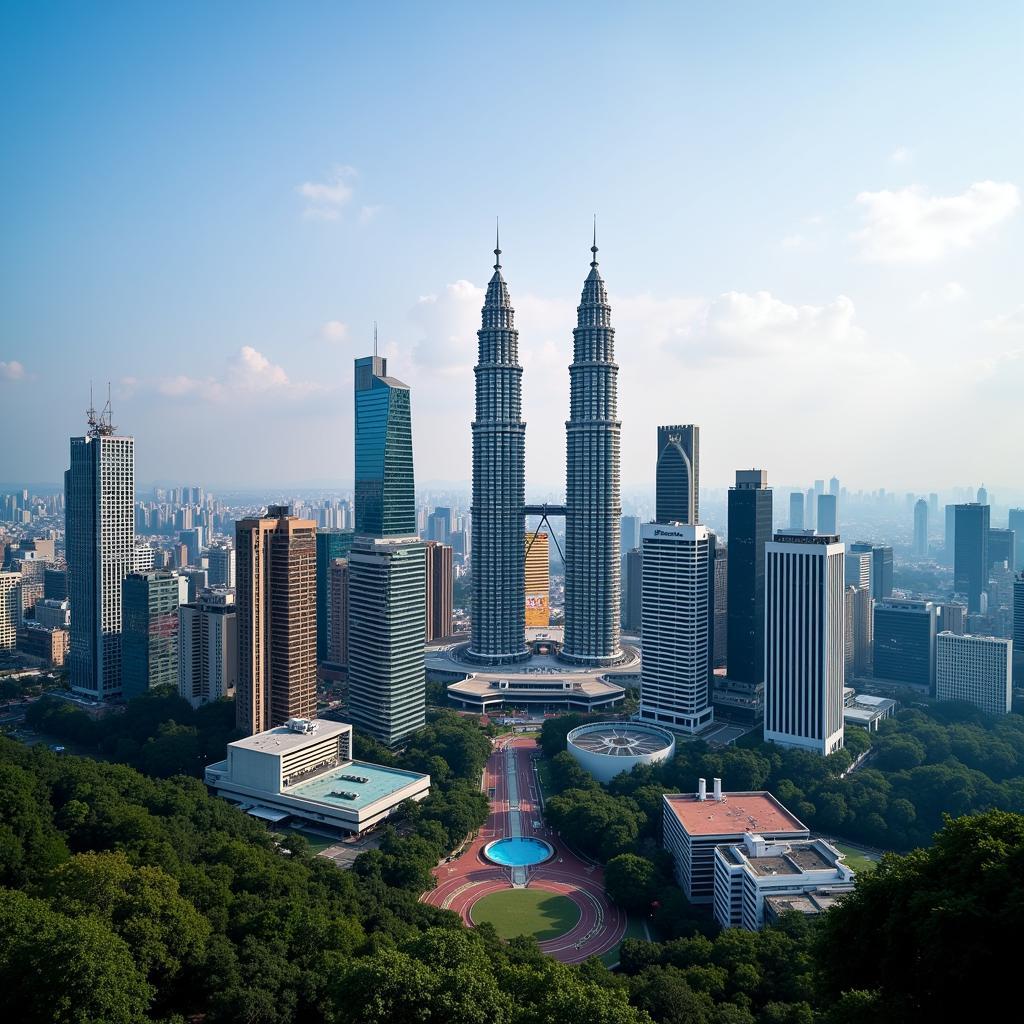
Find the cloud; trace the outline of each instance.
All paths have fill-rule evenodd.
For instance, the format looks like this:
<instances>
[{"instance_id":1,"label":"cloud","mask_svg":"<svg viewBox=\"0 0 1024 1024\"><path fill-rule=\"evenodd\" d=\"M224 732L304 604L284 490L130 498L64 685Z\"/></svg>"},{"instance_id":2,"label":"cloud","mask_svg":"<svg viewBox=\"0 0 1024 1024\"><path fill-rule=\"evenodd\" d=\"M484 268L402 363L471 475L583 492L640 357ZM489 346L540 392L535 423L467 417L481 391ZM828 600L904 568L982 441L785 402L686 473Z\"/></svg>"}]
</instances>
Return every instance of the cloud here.
<instances>
[{"instance_id":1,"label":"cloud","mask_svg":"<svg viewBox=\"0 0 1024 1024\"><path fill-rule=\"evenodd\" d=\"M903 146L897 146L892 152L889 157L890 161L894 163L900 164L909 162L913 157L913 152L909 147Z\"/></svg>"},{"instance_id":2,"label":"cloud","mask_svg":"<svg viewBox=\"0 0 1024 1024\"><path fill-rule=\"evenodd\" d=\"M926 290L920 294L913 304L914 308L927 309L949 305L960 301L968 295L967 290L958 282L950 281L938 288Z\"/></svg>"},{"instance_id":3,"label":"cloud","mask_svg":"<svg viewBox=\"0 0 1024 1024\"><path fill-rule=\"evenodd\" d=\"M26 373L23 364L14 360L9 361L0 361L0 380L9 381L16 381L25 379Z\"/></svg>"},{"instance_id":4,"label":"cloud","mask_svg":"<svg viewBox=\"0 0 1024 1024\"><path fill-rule=\"evenodd\" d=\"M788 249L793 249L802 247L806 244L807 240L804 235L798 233L784 237L781 242L781 247Z\"/></svg>"},{"instance_id":5,"label":"cloud","mask_svg":"<svg viewBox=\"0 0 1024 1024\"><path fill-rule=\"evenodd\" d=\"M349 329L346 324L338 320L330 320L323 324L320 331L322 339L334 343L338 343L343 341L348 337Z\"/></svg>"},{"instance_id":6,"label":"cloud","mask_svg":"<svg viewBox=\"0 0 1024 1024\"><path fill-rule=\"evenodd\" d=\"M864 227L852 236L860 245L862 258L870 261L892 263L934 261L958 249L967 248L1013 214L1020 204L1019 191L1013 183L984 181L974 183L960 195L931 197L918 185L896 191L862 192L855 198L864 209Z\"/></svg>"},{"instance_id":7,"label":"cloud","mask_svg":"<svg viewBox=\"0 0 1024 1024\"><path fill-rule=\"evenodd\" d=\"M309 219L336 220L340 214L341 208L349 203L354 193L353 181L357 173L353 167L341 165L336 167L326 182L305 182L296 187L297 192L308 201L302 215Z\"/></svg>"},{"instance_id":8,"label":"cloud","mask_svg":"<svg viewBox=\"0 0 1024 1024\"><path fill-rule=\"evenodd\" d=\"M443 373L467 371L475 364L477 352L476 333L480 326L480 314L486 290L467 280L461 279L446 286L442 293L421 296L412 310L411 316L420 336L413 346L413 360L419 367Z\"/></svg>"},{"instance_id":9,"label":"cloud","mask_svg":"<svg viewBox=\"0 0 1024 1024\"><path fill-rule=\"evenodd\" d=\"M179 375L159 379L155 385L157 391L167 398L194 399L218 402L271 393L284 398L302 397L318 390L322 390L322 386L311 382L292 382L283 368L273 363L263 354L251 346L245 345L227 362L222 375L202 378Z\"/></svg>"},{"instance_id":10,"label":"cloud","mask_svg":"<svg viewBox=\"0 0 1024 1024\"><path fill-rule=\"evenodd\" d=\"M1002 314L983 322L984 329L991 332L1003 334L1011 334L1024 333L1024 304L1007 314Z\"/></svg>"},{"instance_id":11,"label":"cloud","mask_svg":"<svg viewBox=\"0 0 1024 1024\"><path fill-rule=\"evenodd\" d=\"M359 224L364 225L368 224L375 219L378 214L382 209L382 205L363 205L360 209L358 217Z\"/></svg>"}]
</instances>

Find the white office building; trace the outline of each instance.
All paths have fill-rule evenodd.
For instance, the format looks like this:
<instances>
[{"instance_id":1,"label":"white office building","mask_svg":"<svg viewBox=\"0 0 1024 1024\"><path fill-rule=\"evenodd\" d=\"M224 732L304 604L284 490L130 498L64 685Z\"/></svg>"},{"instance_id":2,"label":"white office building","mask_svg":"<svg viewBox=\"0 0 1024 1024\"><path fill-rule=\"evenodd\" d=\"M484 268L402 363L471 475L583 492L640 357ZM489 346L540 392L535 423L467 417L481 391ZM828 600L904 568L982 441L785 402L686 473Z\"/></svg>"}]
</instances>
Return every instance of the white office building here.
<instances>
[{"instance_id":1,"label":"white office building","mask_svg":"<svg viewBox=\"0 0 1024 1024\"><path fill-rule=\"evenodd\" d=\"M697 524L653 523L641 527L643 570L642 576L641 629L643 653L639 718L690 734L706 728L714 720L711 699L713 640L713 568L715 537L705 526Z\"/></svg>"},{"instance_id":2,"label":"white office building","mask_svg":"<svg viewBox=\"0 0 1024 1024\"><path fill-rule=\"evenodd\" d=\"M21 622L21 596L20 592L21 574L17 572L5 572L0 572L0 650L12 650L16 647L17 635L17 629Z\"/></svg>"},{"instance_id":3,"label":"white office building","mask_svg":"<svg viewBox=\"0 0 1024 1024\"><path fill-rule=\"evenodd\" d=\"M234 590L223 589L203 590L194 603L182 603L179 609L179 675L178 686L180 695L194 707L234 696L238 677L237 614Z\"/></svg>"},{"instance_id":4,"label":"white office building","mask_svg":"<svg viewBox=\"0 0 1024 1024\"><path fill-rule=\"evenodd\" d=\"M844 546L835 535L822 535L809 531L781 531L766 547L765 656L765 701L764 740L815 751L825 756L843 747L843 694L845 677Z\"/></svg>"},{"instance_id":5,"label":"white office building","mask_svg":"<svg viewBox=\"0 0 1024 1024\"><path fill-rule=\"evenodd\" d=\"M220 543L210 547L207 552L208 564L208 582L210 587L222 587L234 589L236 585L236 553L234 547L226 543Z\"/></svg>"},{"instance_id":6,"label":"white office building","mask_svg":"<svg viewBox=\"0 0 1024 1024\"><path fill-rule=\"evenodd\" d=\"M1008 639L943 632L936 637L936 698L941 701L964 701L972 704L989 714L1000 715L1010 712L1012 700L1012 671L1013 641Z\"/></svg>"}]
</instances>

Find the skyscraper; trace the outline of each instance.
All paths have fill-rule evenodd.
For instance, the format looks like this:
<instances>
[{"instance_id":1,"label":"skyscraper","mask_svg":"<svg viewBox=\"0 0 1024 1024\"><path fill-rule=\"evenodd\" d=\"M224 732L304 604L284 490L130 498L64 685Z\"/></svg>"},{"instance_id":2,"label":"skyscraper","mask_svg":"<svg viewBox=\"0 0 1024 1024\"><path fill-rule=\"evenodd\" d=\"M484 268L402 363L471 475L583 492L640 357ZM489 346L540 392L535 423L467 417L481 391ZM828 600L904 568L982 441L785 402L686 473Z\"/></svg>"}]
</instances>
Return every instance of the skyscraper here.
<instances>
[{"instance_id":1,"label":"skyscraper","mask_svg":"<svg viewBox=\"0 0 1024 1024\"><path fill-rule=\"evenodd\" d=\"M893 549L889 546L860 541L849 545L848 549L849 553L858 553L869 552L872 557L871 576L872 596L873 600L883 600L892 596L893 576Z\"/></svg>"},{"instance_id":2,"label":"skyscraper","mask_svg":"<svg viewBox=\"0 0 1024 1024\"><path fill-rule=\"evenodd\" d=\"M122 696L127 700L145 693L152 688L165 685L177 687L179 675L179 606L182 602L184 581L175 572L154 570L143 574L129 574L122 582Z\"/></svg>"},{"instance_id":3,"label":"skyscraper","mask_svg":"<svg viewBox=\"0 0 1024 1024\"><path fill-rule=\"evenodd\" d=\"M623 580L622 623L624 629L633 633L639 632L641 628L642 614L642 570L643 564L641 548L637 547L626 552L623 561L624 571Z\"/></svg>"},{"instance_id":4,"label":"skyscraper","mask_svg":"<svg viewBox=\"0 0 1024 1024\"><path fill-rule=\"evenodd\" d=\"M331 618L331 592L329 582L329 570L332 563L347 556L351 548L354 535L352 531L332 528L324 530L318 530L316 536L316 614L317 636L317 664L329 661L330 624Z\"/></svg>"},{"instance_id":5,"label":"skyscraper","mask_svg":"<svg viewBox=\"0 0 1024 1024\"><path fill-rule=\"evenodd\" d=\"M990 522L990 506L976 503L955 505L954 591L968 597L968 613L979 613L982 609L982 595L988 585L989 571L988 545Z\"/></svg>"},{"instance_id":6,"label":"skyscraper","mask_svg":"<svg viewBox=\"0 0 1024 1024\"><path fill-rule=\"evenodd\" d=\"M640 517L632 515L623 515L620 521L620 531L621 549L625 558L625 553L640 546L640 532L641 522Z\"/></svg>"},{"instance_id":7,"label":"skyscraper","mask_svg":"<svg viewBox=\"0 0 1024 1024\"><path fill-rule=\"evenodd\" d=\"M522 419L521 394L522 367L518 363L518 337L508 289L501 273L500 246L496 244L494 272L487 288L478 338L478 362L475 368L475 414L472 426L473 462L471 543L472 559L472 629L468 657L485 664L502 664L522 660L528 656L525 640L524 557L523 522L526 424Z\"/></svg>"},{"instance_id":8,"label":"skyscraper","mask_svg":"<svg viewBox=\"0 0 1024 1024\"><path fill-rule=\"evenodd\" d=\"M922 497L916 503L914 507L914 519L913 554L918 557L924 557L928 555L929 546L928 541L928 527L929 509L928 502Z\"/></svg>"},{"instance_id":9,"label":"skyscraper","mask_svg":"<svg viewBox=\"0 0 1024 1024\"><path fill-rule=\"evenodd\" d=\"M952 504L948 504L944 506L944 564L951 566L954 564L955 540L955 515L956 505Z\"/></svg>"},{"instance_id":10,"label":"skyscraper","mask_svg":"<svg viewBox=\"0 0 1024 1024\"><path fill-rule=\"evenodd\" d=\"M263 517L242 519L236 523L236 571L238 662L238 682L236 694L236 724L249 735L283 725L291 717L316 717L316 522L294 517L287 506L270 506Z\"/></svg>"},{"instance_id":11,"label":"skyscraper","mask_svg":"<svg viewBox=\"0 0 1024 1024\"><path fill-rule=\"evenodd\" d=\"M736 485L728 491L728 586L727 673L730 679L751 684L762 683L764 678L764 576L765 546L772 538L773 508L772 492L767 485L767 473L762 470L737 470Z\"/></svg>"},{"instance_id":12,"label":"skyscraper","mask_svg":"<svg viewBox=\"0 0 1024 1024\"><path fill-rule=\"evenodd\" d=\"M238 677L237 614L234 591L227 588L205 590L195 602L181 605L179 612L179 661L178 690L180 695L194 707L234 696Z\"/></svg>"},{"instance_id":13,"label":"skyscraper","mask_svg":"<svg viewBox=\"0 0 1024 1024\"><path fill-rule=\"evenodd\" d=\"M817 495L817 532L826 535L836 535L840 534L838 516L838 497L832 493Z\"/></svg>"},{"instance_id":14,"label":"skyscraper","mask_svg":"<svg viewBox=\"0 0 1024 1024\"><path fill-rule=\"evenodd\" d=\"M795 491L790 493L789 518L789 528L792 530L801 530L805 529L804 513L804 507L805 495L799 491Z\"/></svg>"},{"instance_id":15,"label":"skyscraper","mask_svg":"<svg viewBox=\"0 0 1024 1024\"><path fill-rule=\"evenodd\" d=\"M333 560L328 570L329 609L328 626L328 649L327 660L333 667L346 668L348 664L348 618L349 614L348 573L348 560L343 558Z\"/></svg>"},{"instance_id":16,"label":"skyscraper","mask_svg":"<svg viewBox=\"0 0 1024 1024\"><path fill-rule=\"evenodd\" d=\"M12 650L16 647L18 627L21 623L21 598L19 589L21 580L21 574L17 572L0 571L0 650Z\"/></svg>"},{"instance_id":17,"label":"skyscraper","mask_svg":"<svg viewBox=\"0 0 1024 1024\"><path fill-rule=\"evenodd\" d=\"M935 684L935 641L938 617L936 606L930 601L888 599L874 603L874 675L879 678L921 686L933 693Z\"/></svg>"},{"instance_id":18,"label":"skyscraper","mask_svg":"<svg viewBox=\"0 0 1024 1024\"><path fill-rule=\"evenodd\" d=\"M1008 639L970 635L959 636L943 632L937 638L936 671L936 698L940 701L963 701L974 705L989 714L998 715L1009 713L1012 705L1012 641Z\"/></svg>"},{"instance_id":19,"label":"skyscraper","mask_svg":"<svg viewBox=\"0 0 1024 1024\"><path fill-rule=\"evenodd\" d=\"M570 417L567 423L567 453L564 658L573 662L591 665L612 664L621 657L620 638L620 428L617 409L617 365L614 361L614 331L604 282L598 270L596 238L590 272L584 285L574 333L574 357L570 369Z\"/></svg>"},{"instance_id":20,"label":"skyscraper","mask_svg":"<svg viewBox=\"0 0 1024 1024\"><path fill-rule=\"evenodd\" d=\"M990 528L988 535L988 561L990 567L1004 565L1012 571L1016 560L1016 546L1018 542L1013 529Z\"/></svg>"},{"instance_id":21,"label":"skyscraper","mask_svg":"<svg viewBox=\"0 0 1024 1024\"><path fill-rule=\"evenodd\" d=\"M829 494L838 498L840 494L840 480L834 476L829 480Z\"/></svg>"},{"instance_id":22,"label":"skyscraper","mask_svg":"<svg viewBox=\"0 0 1024 1024\"><path fill-rule=\"evenodd\" d=\"M1020 683L1024 682L1024 571L1015 576L1013 587L1013 629L1012 633L1013 645L1013 662L1014 682Z\"/></svg>"},{"instance_id":23,"label":"skyscraper","mask_svg":"<svg viewBox=\"0 0 1024 1024\"><path fill-rule=\"evenodd\" d=\"M765 703L764 740L813 750L825 756L843 747L843 693L845 676L844 597L844 547L835 537L808 532L780 532L766 547Z\"/></svg>"},{"instance_id":24,"label":"skyscraper","mask_svg":"<svg viewBox=\"0 0 1024 1024\"><path fill-rule=\"evenodd\" d=\"M236 583L236 557L234 548L228 543L219 543L211 546L208 551L208 582L211 587L235 588Z\"/></svg>"},{"instance_id":25,"label":"skyscraper","mask_svg":"<svg viewBox=\"0 0 1024 1024\"><path fill-rule=\"evenodd\" d=\"M407 384L387 376L386 359L376 356L356 360L355 397L356 535L348 558L349 586L348 659L349 719L386 744L396 744L425 723L425 679L424 656L426 602L425 551L416 533L410 394ZM522 537L521 508L517 536Z\"/></svg>"},{"instance_id":26,"label":"skyscraper","mask_svg":"<svg viewBox=\"0 0 1024 1024\"><path fill-rule=\"evenodd\" d=\"M1024 508L1010 508L1008 515L1008 528L1015 534L1016 548L1015 564L1012 568L1017 571L1024 570Z\"/></svg>"},{"instance_id":27,"label":"skyscraper","mask_svg":"<svg viewBox=\"0 0 1024 1024\"><path fill-rule=\"evenodd\" d=\"M71 690L101 700L116 698L121 694L122 579L133 571L134 535L134 438L116 435L108 405L99 417L90 409L86 436L70 438L70 468L65 475L66 505L66 541L72 621L69 660Z\"/></svg>"},{"instance_id":28,"label":"skyscraper","mask_svg":"<svg viewBox=\"0 0 1024 1024\"><path fill-rule=\"evenodd\" d=\"M526 626L546 628L550 625L550 555L548 534L543 532L531 532L526 535L525 576L525 616Z\"/></svg>"},{"instance_id":29,"label":"skyscraper","mask_svg":"<svg viewBox=\"0 0 1024 1024\"><path fill-rule=\"evenodd\" d=\"M689 733L700 731L713 721L711 690L713 646L714 582L713 553L716 538L700 524L656 524L641 527L643 558L641 628L643 653L639 718Z\"/></svg>"},{"instance_id":30,"label":"skyscraper","mask_svg":"<svg viewBox=\"0 0 1024 1024\"><path fill-rule=\"evenodd\" d=\"M694 524L699 522L699 426L689 424L683 425L659 426L657 432L656 495L656 521L662 523L674 523Z\"/></svg>"},{"instance_id":31,"label":"skyscraper","mask_svg":"<svg viewBox=\"0 0 1024 1024\"><path fill-rule=\"evenodd\" d=\"M433 541L424 544L425 564L425 639L428 642L441 638L451 636L453 629L453 551L451 546Z\"/></svg>"}]
</instances>

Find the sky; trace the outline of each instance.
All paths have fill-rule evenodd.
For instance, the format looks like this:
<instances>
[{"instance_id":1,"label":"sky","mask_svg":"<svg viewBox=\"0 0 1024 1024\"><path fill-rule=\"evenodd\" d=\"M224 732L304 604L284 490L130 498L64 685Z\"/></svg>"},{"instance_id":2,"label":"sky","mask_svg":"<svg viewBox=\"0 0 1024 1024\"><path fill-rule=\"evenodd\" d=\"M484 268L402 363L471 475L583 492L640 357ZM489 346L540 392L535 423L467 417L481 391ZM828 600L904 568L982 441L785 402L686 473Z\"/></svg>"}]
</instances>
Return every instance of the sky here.
<instances>
[{"instance_id":1,"label":"sky","mask_svg":"<svg viewBox=\"0 0 1024 1024\"><path fill-rule=\"evenodd\" d=\"M417 483L468 482L476 334L500 216L502 259L520 334L529 491L563 488L571 331L589 261L593 215L616 332L624 489L653 481L658 423L700 423L704 484L726 486L737 467L763 466L776 486L838 475L848 488L930 491L984 482L994 491L1024 490L1024 211L1024 7L1017 3L520 3L493 8L471 3L225 3L5 3L0 14L0 227L0 482L57 482L68 461L68 437L83 433L91 379L99 395L110 381L116 425L136 437L136 480L224 487L349 487L352 479L352 361L372 351L374 320L390 372L411 385Z\"/></svg>"}]
</instances>

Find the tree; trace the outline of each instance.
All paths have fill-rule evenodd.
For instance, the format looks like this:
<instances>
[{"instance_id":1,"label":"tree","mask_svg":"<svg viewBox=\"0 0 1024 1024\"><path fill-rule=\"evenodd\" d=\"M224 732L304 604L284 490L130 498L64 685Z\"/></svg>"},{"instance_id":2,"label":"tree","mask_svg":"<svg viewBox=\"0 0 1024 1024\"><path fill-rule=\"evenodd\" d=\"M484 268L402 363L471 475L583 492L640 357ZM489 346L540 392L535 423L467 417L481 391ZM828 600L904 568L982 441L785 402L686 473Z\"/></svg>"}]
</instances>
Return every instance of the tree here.
<instances>
[{"instance_id":1,"label":"tree","mask_svg":"<svg viewBox=\"0 0 1024 1024\"><path fill-rule=\"evenodd\" d=\"M621 907L633 911L648 911L661 883L656 866L648 859L632 854L621 854L611 859L605 867L605 887L610 898Z\"/></svg>"}]
</instances>

